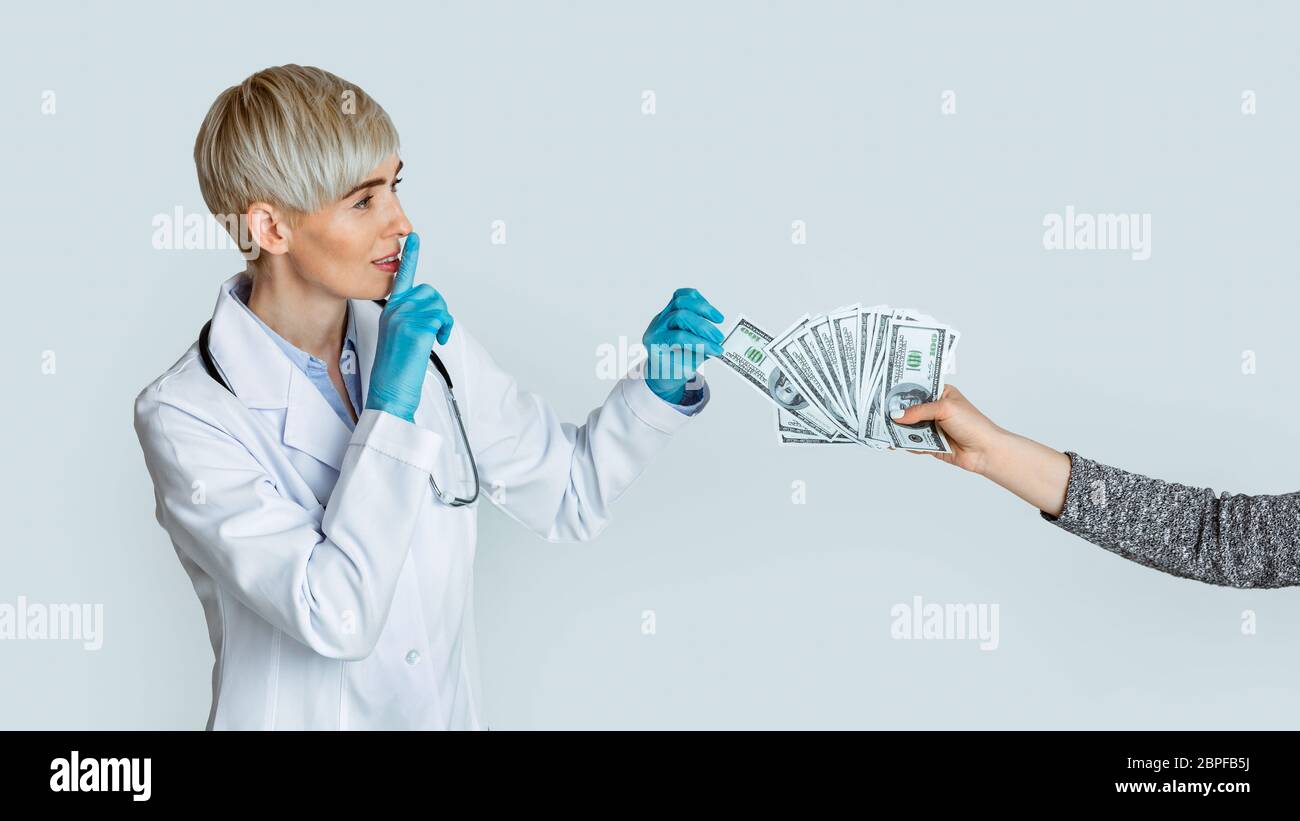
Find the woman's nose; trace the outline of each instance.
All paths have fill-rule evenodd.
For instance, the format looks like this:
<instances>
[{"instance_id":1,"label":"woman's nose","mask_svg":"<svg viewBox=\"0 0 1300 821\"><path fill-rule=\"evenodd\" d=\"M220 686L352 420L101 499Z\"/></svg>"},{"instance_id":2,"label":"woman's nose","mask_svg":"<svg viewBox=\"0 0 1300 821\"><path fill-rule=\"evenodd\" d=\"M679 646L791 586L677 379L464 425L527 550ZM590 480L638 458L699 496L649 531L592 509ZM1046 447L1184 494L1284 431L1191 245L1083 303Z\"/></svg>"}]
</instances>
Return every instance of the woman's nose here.
<instances>
[{"instance_id":1,"label":"woman's nose","mask_svg":"<svg viewBox=\"0 0 1300 821\"><path fill-rule=\"evenodd\" d=\"M414 228L406 216L403 210L399 206L397 210L395 225L395 232L401 236L406 236L413 232Z\"/></svg>"}]
</instances>

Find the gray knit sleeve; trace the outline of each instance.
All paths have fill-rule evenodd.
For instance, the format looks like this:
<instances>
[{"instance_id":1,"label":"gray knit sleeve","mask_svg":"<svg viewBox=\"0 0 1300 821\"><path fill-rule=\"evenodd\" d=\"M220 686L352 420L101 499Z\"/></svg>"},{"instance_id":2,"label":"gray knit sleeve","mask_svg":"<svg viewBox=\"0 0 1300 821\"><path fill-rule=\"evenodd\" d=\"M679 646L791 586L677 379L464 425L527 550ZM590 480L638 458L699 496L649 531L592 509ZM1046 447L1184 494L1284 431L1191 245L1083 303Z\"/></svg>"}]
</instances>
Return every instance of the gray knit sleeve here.
<instances>
[{"instance_id":1,"label":"gray knit sleeve","mask_svg":"<svg viewBox=\"0 0 1300 821\"><path fill-rule=\"evenodd\" d=\"M1245 588L1269 588L1300 585L1300 492L1281 495L1231 495L1225 492L1216 499L1214 491L1161 481L1097 463L1068 451L1071 468L1064 508L1058 518L1041 511L1043 518L1069 532L1135 562L1178 576L1218 585Z\"/></svg>"}]
</instances>

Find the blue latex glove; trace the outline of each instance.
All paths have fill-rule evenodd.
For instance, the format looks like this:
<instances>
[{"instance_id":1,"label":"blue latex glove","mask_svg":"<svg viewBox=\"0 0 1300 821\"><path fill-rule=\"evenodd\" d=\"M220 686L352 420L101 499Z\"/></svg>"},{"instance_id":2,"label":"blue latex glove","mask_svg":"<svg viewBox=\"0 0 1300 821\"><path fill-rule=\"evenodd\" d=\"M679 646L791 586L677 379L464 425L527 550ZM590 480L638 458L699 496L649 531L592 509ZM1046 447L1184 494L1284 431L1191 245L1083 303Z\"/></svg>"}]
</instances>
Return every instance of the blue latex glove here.
<instances>
[{"instance_id":1,"label":"blue latex glove","mask_svg":"<svg viewBox=\"0 0 1300 821\"><path fill-rule=\"evenodd\" d=\"M419 254L418 234L412 233L406 239L399 268L395 276L391 292L379 321L376 354L370 376L366 409L378 409L412 422L420 400L422 386L434 343L446 344L454 321L441 295L427 283L412 287Z\"/></svg>"},{"instance_id":2,"label":"blue latex glove","mask_svg":"<svg viewBox=\"0 0 1300 821\"><path fill-rule=\"evenodd\" d=\"M646 381L652 392L671 404L680 405L688 383L694 380L698 368L709 356L722 356L723 333L711 323L724 321L724 316L694 288L681 288L676 290L667 306L650 321L642 340L649 354L646 366Z\"/></svg>"}]
</instances>

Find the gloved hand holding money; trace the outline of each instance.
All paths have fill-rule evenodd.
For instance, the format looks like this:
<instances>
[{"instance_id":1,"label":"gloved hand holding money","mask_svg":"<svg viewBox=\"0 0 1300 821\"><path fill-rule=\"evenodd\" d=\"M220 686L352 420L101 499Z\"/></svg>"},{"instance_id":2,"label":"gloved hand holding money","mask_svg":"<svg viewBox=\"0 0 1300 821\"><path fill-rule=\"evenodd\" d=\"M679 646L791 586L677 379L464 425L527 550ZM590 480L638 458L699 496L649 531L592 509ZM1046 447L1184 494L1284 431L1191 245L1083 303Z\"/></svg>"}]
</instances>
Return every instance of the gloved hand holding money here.
<instances>
[{"instance_id":1,"label":"gloved hand holding money","mask_svg":"<svg viewBox=\"0 0 1300 821\"><path fill-rule=\"evenodd\" d=\"M952 451L938 426L929 421L911 425L895 424L890 415L942 397L945 374L960 336L957 330L915 310L853 304L822 315L804 315L783 332L774 336L741 314L725 338L721 360L775 405L778 439L781 445L860 444L881 450L896 449L945 453Z\"/></svg>"}]
</instances>

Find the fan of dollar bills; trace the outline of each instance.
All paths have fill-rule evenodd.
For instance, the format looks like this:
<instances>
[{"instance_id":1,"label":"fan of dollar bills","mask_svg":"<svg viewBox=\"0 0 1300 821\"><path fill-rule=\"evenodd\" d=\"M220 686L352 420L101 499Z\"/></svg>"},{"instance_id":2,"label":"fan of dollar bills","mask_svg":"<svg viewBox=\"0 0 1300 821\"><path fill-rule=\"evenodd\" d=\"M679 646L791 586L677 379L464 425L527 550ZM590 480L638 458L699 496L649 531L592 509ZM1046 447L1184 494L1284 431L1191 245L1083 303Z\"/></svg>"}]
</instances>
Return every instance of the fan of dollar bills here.
<instances>
[{"instance_id":1,"label":"fan of dollar bills","mask_svg":"<svg viewBox=\"0 0 1300 821\"><path fill-rule=\"evenodd\" d=\"M781 445L860 444L881 450L896 449L948 453L952 450L939 428L932 421L902 426L891 421L890 411L939 399L960 334L957 330L915 310L853 304L822 315L804 315L786 330L774 336L741 314L724 339L722 361L775 405L778 438Z\"/></svg>"}]
</instances>

